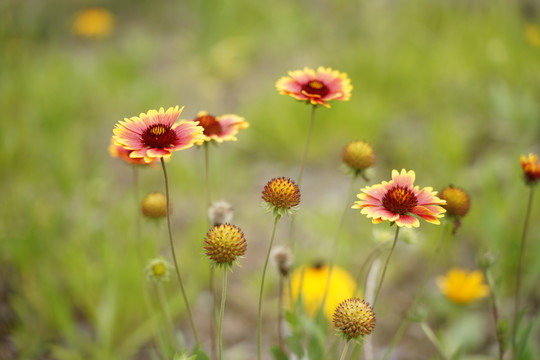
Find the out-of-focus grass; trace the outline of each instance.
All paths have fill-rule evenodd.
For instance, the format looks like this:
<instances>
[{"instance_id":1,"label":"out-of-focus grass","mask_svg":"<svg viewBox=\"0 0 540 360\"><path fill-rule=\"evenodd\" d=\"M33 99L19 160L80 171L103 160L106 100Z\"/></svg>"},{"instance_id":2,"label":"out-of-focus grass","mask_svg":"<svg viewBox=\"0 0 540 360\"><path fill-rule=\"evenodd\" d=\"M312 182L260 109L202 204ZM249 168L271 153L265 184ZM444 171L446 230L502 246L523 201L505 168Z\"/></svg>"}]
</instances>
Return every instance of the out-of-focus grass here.
<instances>
[{"instance_id":1,"label":"out-of-focus grass","mask_svg":"<svg viewBox=\"0 0 540 360\"><path fill-rule=\"evenodd\" d=\"M451 240L445 265L473 266L477 249L488 248L501 254L495 270L502 296L510 298L527 191L520 181L519 154L540 150L540 116L538 107L540 50L524 36L526 20L519 8L511 1L442 2L438 1L394 2L347 1L307 2L274 1L271 6L246 0L232 2L190 1L180 4L120 1L110 5L118 23L110 38L95 41L77 38L69 32L73 15L87 3L56 0L48 3L11 1L1 5L0 106L3 116L0 126L1 203L0 212L0 272L9 285L7 296L16 316L11 326L12 339L24 359L47 355L60 359L131 357L152 339L143 297L144 275L136 254L132 170L106 153L115 122L159 106L185 105L183 117L192 119L201 108L216 114L237 113L252 123L250 129L239 135L239 141L211 149L214 196L227 198L237 208L236 222L245 230L250 245L245 266L254 273L245 282L256 284L261 261L255 257L265 248L271 223L259 206L262 187L273 176L296 176L308 126L309 108L275 92L274 83L289 70L326 65L348 73L354 86L351 101L318 110L298 222L304 248L297 256L307 261L328 253L349 180L339 171L340 151L349 140L366 139L376 148L377 163L371 182L388 179L393 168L415 169L419 185L440 188L450 183L464 187L472 196L472 207L457 238ZM201 246L206 231L203 152L190 149L174 155L169 166L175 210L174 233L191 297L206 287L206 265ZM372 224L352 210L347 216L339 262L350 266L352 273L372 247ZM538 223L531 222L524 290L539 300L535 284L540 268L533 255L538 253ZM147 258L167 251L164 228L144 222L141 249ZM140 171L141 193L163 189L160 168ZM422 225L418 247L427 255L440 229ZM394 263L410 272L421 272L404 258ZM539 218L539 206L533 206L532 219ZM172 297L177 293L174 282L167 289ZM130 339L133 328L143 335ZM182 319L181 302L175 313ZM121 347L127 341L133 348Z\"/></svg>"}]
</instances>

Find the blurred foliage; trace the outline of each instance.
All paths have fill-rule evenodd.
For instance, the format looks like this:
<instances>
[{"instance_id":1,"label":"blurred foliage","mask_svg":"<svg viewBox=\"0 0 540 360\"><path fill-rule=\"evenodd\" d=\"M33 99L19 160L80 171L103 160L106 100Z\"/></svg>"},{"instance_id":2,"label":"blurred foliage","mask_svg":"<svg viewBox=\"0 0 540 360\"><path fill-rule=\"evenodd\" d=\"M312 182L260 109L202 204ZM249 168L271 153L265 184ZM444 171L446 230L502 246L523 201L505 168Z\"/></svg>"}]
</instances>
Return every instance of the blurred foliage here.
<instances>
[{"instance_id":1,"label":"blurred foliage","mask_svg":"<svg viewBox=\"0 0 540 360\"><path fill-rule=\"evenodd\" d=\"M528 191L520 179L519 154L540 151L540 48L535 36L540 25L535 4L497 0L459 1L276 0L270 3L245 0L127 1L7 0L0 4L0 107L4 113L0 126L0 186L0 270L3 296L16 316L6 324L21 359L102 359L154 355L152 318L144 304L144 273L138 253L147 259L167 250L164 226L143 221L139 244L134 224L139 205L134 205L132 169L106 154L114 123L152 108L186 105L182 117L190 119L203 109L216 114L237 113L252 123L250 129L239 135L239 141L211 149L212 183L215 198L226 197L236 209L236 222L243 228L250 247L242 280L253 294L259 274L258 247L265 248L271 223L260 207L260 190L272 176L294 176L304 148L310 108L277 94L273 83L289 70L326 65L348 73L354 87L351 101L333 104L331 109L318 109L297 224L306 250L297 254L298 263L327 255L349 181L340 170L339 153L348 142L358 138L372 143L378 159L370 181L389 180L392 168L415 169L419 186L443 187L451 183L470 192L472 208L456 237L447 243L440 273L452 266L475 267L475 253L487 248L501 255L493 270L504 315L511 315L514 275ZM192 300L206 286L208 273L201 248L206 228L204 201L204 163L202 151L188 150L175 155L169 165L173 188L175 238ZM395 291L415 289L415 274L424 271L410 257L428 257L440 228L422 224L420 241L401 249L389 271ZM351 211L346 218L338 261L355 273L365 254L375 248L370 221ZM115 17L115 28L107 39L85 39L72 34L72 23L77 12L89 6L105 6ZM540 223L531 221L523 289L535 311L540 301L540 291L537 286ZM489 326L475 317L441 319L438 324L450 323L447 332L452 341L469 333L461 330ZM139 198L149 191L163 191L160 169L139 170ZM184 319L176 284L165 287L177 321ZM381 312L379 331L391 333L398 313L386 317ZM480 351L489 334L467 338L471 351ZM539 219L540 207L536 196L531 219ZM392 296L381 300L382 309L391 308Z\"/></svg>"}]
</instances>

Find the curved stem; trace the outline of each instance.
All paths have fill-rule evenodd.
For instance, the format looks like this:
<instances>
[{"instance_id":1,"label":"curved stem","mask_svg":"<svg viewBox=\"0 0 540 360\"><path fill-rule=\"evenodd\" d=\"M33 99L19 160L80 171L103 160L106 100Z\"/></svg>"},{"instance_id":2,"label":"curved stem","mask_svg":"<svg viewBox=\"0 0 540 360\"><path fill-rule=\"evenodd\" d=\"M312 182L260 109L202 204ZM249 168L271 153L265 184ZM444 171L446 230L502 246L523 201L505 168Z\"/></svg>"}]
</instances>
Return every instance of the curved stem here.
<instances>
[{"instance_id":1,"label":"curved stem","mask_svg":"<svg viewBox=\"0 0 540 360\"><path fill-rule=\"evenodd\" d=\"M413 301L408 310L390 344L384 354L382 359L385 360L389 357L395 347L402 337L410 322L409 317L407 316L410 312L415 310L418 304L422 298L427 282L432 275L435 265L437 261L441 246L444 238L447 233L448 226L448 222L444 222L441 234L436 245L433 256L424 277L416 296Z\"/></svg>"},{"instance_id":2,"label":"curved stem","mask_svg":"<svg viewBox=\"0 0 540 360\"><path fill-rule=\"evenodd\" d=\"M400 227L396 225L396 230L394 239L391 250L390 251L386 260L380 280L377 287L373 303L372 308L374 308L378 298L385 276L389 262L391 256L396 245L398 237Z\"/></svg>"},{"instance_id":3,"label":"curved stem","mask_svg":"<svg viewBox=\"0 0 540 360\"><path fill-rule=\"evenodd\" d=\"M420 324L421 327L429 341L433 344L439 354L443 360L448 360L448 359L444 353L436 336L433 332L432 330L426 322L422 321Z\"/></svg>"},{"instance_id":4,"label":"curved stem","mask_svg":"<svg viewBox=\"0 0 540 360\"><path fill-rule=\"evenodd\" d=\"M222 329L224 313L225 305L226 294L227 280L227 270L225 267L223 270L223 277L222 294L220 311L218 325L218 356L219 360L222 360L223 346Z\"/></svg>"},{"instance_id":5,"label":"curved stem","mask_svg":"<svg viewBox=\"0 0 540 360\"><path fill-rule=\"evenodd\" d=\"M517 269L516 276L515 298L513 322L512 341L512 349L515 357L516 356L517 346L516 339L518 328L517 324L519 315L520 303L519 297L521 289L521 275L523 263L524 252L526 241L526 237L531 210L534 191L534 187L535 186L531 185L529 195L526 215L523 228L521 241L520 252Z\"/></svg>"},{"instance_id":6,"label":"curved stem","mask_svg":"<svg viewBox=\"0 0 540 360\"><path fill-rule=\"evenodd\" d=\"M351 341L347 341L344 347L341 355L340 360L344 360L347 353L350 342Z\"/></svg>"},{"instance_id":7,"label":"curved stem","mask_svg":"<svg viewBox=\"0 0 540 360\"><path fill-rule=\"evenodd\" d=\"M172 255L175 267L175 271L179 282L180 287L184 300L190 323L195 340L197 349L200 345L200 342L193 319L192 312L188 300L184 287L182 277L179 268L174 246L172 235L171 225L170 218L170 200L168 178L165 163L163 157L160 157L161 162L165 181L166 195L166 204L167 224L168 228L169 240Z\"/></svg>"},{"instance_id":8,"label":"curved stem","mask_svg":"<svg viewBox=\"0 0 540 360\"><path fill-rule=\"evenodd\" d=\"M279 217L276 216L274 222L270 243L267 253L263 269L261 284L259 296L258 309L257 334L257 359L260 360L261 358L261 335L262 313L262 301L264 285L265 276L270 255L274 239L278 221Z\"/></svg>"}]
</instances>

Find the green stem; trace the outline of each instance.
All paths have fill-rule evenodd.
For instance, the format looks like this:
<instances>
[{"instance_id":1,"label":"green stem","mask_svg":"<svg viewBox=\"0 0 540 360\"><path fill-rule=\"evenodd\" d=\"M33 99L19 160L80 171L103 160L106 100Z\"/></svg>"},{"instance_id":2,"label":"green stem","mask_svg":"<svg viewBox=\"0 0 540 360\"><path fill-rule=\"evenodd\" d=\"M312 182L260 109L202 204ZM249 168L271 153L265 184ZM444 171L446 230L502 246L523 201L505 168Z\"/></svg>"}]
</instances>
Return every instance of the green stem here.
<instances>
[{"instance_id":1,"label":"green stem","mask_svg":"<svg viewBox=\"0 0 540 360\"><path fill-rule=\"evenodd\" d=\"M263 269L261 284L259 296L258 307L257 335L257 359L260 360L261 358L261 336L262 314L262 301L264 285L265 277L271 251L273 243L275 236L277 225L279 218L278 216L275 216L274 224L269 247L267 253Z\"/></svg>"},{"instance_id":2,"label":"green stem","mask_svg":"<svg viewBox=\"0 0 540 360\"><path fill-rule=\"evenodd\" d=\"M160 157L161 162L165 181L166 195L166 210L168 231L169 237L169 241L172 255L175 267L175 271L179 282L180 287L184 300L190 323L195 340L197 349L200 347L200 342L194 322L191 309L188 300L184 287L182 278L178 264L173 241L172 234L170 218L170 200L168 178L165 163L163 157Z\"/></svg>"},{"instance_id":3,"label":"green stem","mask_svg":"<svg viewBox=\"0 0 540 360\"><path fill-rule=\"evenodd\" d=\"M223 343L222 328L224 315L225 305L226 294L227 280L227 268L223 268L223 279L222 292L220 312L219 316L218 325L218 351L219 357L218 355L219 360L223 359L222 358L223 348Z\"/></svg>"},{"instance_id":4,"label":"green stem","mask_svg":"<svg viewBox=\"0 0 540 360\"><path fill-rule=\"evenodd\" d=\"M389 262L391 256L396 245L398 237L400 227L396 225L396 230L394 240L392 246L385 263L381 277L376 290L372 308L374 308L378 298L385 276Z\"/></svg>"},{"instance_id":5,"label":"green stem","mask_svg":"<svg viewBox=\"0 0 540 360\"><path fill-rule=\"evenodd\" d=\"M350 342L351 341L347 341L344 347L341 355L340 360L344 360L346 356Z\"/></svg>"},{"instance_id":6,"label":"green stem","mask_svg":"<svg viewBox=\"0 0 540 360\"><path fill-rule=\"evenodd\" d=\"M499 315L498 308L495 295L493 283L491 276L486 268L484 271L487 283L490 289L489 294L490 292L490 297L492 308L492 314L494 322L495 332L497 340L499 352L498 360L503 360L504 354L505 349L504 348L503 333L502 335L499 329Z\"/></svg>"},{"instance_id":7,"label":"green stem","mask_svg":"<svg viewBox=\"0 0 540 360\"><path fill-rule=\"evenodd\" d=\"M532 203L534 191L534 186L530 184L530 189L527 208L522 234L521 241L520 252L517 270L516 275L516 279L514 312L512 338L512 348L515 358L517 355L517 344L516 340L518 328L518 320L520 305L520 301L519 297L521 289L521 276L523 263L523 259L525 250L526 236L532 207Z\"/></svg>"},{"instance_id":8,"label":"green stem","mask_svg":"<svg viewBox=\"0 0 540 360\"><path fill-rule=\"evenodd\" d=\"M159 307L161 312L163 321L167 329L167 333L169 334L168 339L172 353L174 353L175 347L175 342L173 321L168 308L163 289L162 284L154 284L154 287L157 294Z\"/></svg>"},{"instance_id":9,"label":"green stem","mask_svg":"<svg viewBox=\"0 0 540 360\"><path fill-rule=\"evenodd\" d=\"M447 360L447 358L443 351L437 338L435 334L434 334L432 330L427 323L423 321L423 322L420 323L421 327L429 341L433 344L439 354L443 360Z\"/></svg>"},{"instance_id":10,"label":"green stem","mask_svg":"<svg viewBox=\"0 0 540 360\"><path fill-rule=\"evenodd\" d=\"M353 175L347 192L345 204L338 225L336 232L331 256L329 266L324 293L320 309L324 309L325 302L328 295L330 285L330 281L337 252L339 240L339 236L342 228L347 211L350 207L349 200L354 187L354 183L357 176Z\"/></svg>"},{"instance_id":11,"label":"green stem","mask_svg":"<svg viewBox=\"0 0 540 360\"><path fill-rule=\"evenodd\" d=\"M284 351L283 344L283 342L281 330L281 326L283 319L283 294L284 282L285 276L280 273L279 279L278 296L278 310L277 329L278 343L278 347L280 351Z\"/></svg>"},{"instance_id":12,"label":"green stem","mask_svg":"<svg viewBox=\"0 0 540 360\"><path fill-rule=\"evenodd\" d=\"M404 334L410 322L410 317L408 316L410 312L415 310L422 297L429 278L431 278L436 262L437 264L438 255L440 251L441 245L447 233L448 226L448 222L444 221L442 231L435 248L433 256L426 272L423 279L416 296L413 301L406 315L403 319L400 325L389 346L385 352L383 358L385 360L390 356L393 350Z\"/></svg>"},{"instance_id":13,"label":"green stem","mask_svg":"<svg viewBox=\"0 0 540 360\"><path fill-rule=\"evenodd\" d=\"M211 200L210 181L210 176L209 155L209 149L208 142L206 141L204 142L205 162L205 177L206 197L206 203L208 208L211 204Z\"/></svg>"}]
</instances>

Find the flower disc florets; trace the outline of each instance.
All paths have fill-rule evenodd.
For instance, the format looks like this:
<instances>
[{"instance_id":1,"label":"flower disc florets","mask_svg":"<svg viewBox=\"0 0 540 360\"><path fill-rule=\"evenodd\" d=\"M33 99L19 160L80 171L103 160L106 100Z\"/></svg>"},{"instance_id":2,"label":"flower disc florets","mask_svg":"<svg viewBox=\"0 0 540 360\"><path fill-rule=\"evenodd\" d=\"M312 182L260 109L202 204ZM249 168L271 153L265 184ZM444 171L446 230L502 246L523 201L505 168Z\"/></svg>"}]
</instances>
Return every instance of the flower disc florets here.
<instances>
[{"instance_id":1,"label":"flower disc florets","mask_svg":"<svg viewBox=\"0 0 540 360\"><path fill-rule=\"evenodd\" d=\"M300 192L298 186L292 181L283 177L275 178L268 182L262 193L262 198L267 204L268 210L273 212L275 216L280 216L284 214L290 214L295 211L300 202Z\"/></svg>"},{"instance_id":2,"label":"flower disc florets","mask_svg":"<svg viewBox=\"0 0 540 360\"><path fill-rule=\"evenodd\" d=\"M146 269L147 274L149 279L160 282L163 281L168 281L172 267L166 260L160 257L161 258L156 258L151 260Z\"/></svg>"},{"instance_id":3,"label":"flower disc florets","mask_svg":"<svg viewBox=\"0 0 540 360\"><path fill-rule=\"evenodd\" d=\"M376 322L375 315L370 305L358 298L352 298L346 300L339 304L334 313L333 318L334 325L347 341L368 335L373 331Z\"/></svg>"},{"instance_id":4,"label":"flower disc florets","mask_svg":"<svg viewBox=\"0 0 540 360\"><path fill-rule=\"evenodd\" d=\"M223 224L212 228L207 235L204 244L206 254L214 265L219 267L224 266L232 267L233 262L236 262L238 258L243 256L247 249L247 244L242 231L238 227L228 224Z\"/></svg>"},{"instance_id":5,"label":"flower disc florets","mask_svg":"<svg viewBox=\"0 0 540 360\"><path fill-rule=\"evenodd\" d=\"M448 186L441 191L439 195L440 199L446 200L446 204L442 206L446 209L448 216L462 217L465 216L468 212L470 208L470 199L467 193L463 190L457 187L452 186Z\"/></svg>"},{"instance_id":6,"label":"flower disc florets","mask_svg":"<svg viewBox=\"0 0 540 360\"><path fill-rule=\"evenodd\" d=\"M538 155L530 153L526 158L525 155L521 155L520 160L525 180L527 184L532 185L536 184L540 179L540 162L538 162Z\"/></svg>"},{"instance_id":7,"label":"flower disc florets","mask_svg":"<svg viewBox=\"0 0 540 360\"><path fill-rule=\"evenodd\" d=\"M372 166L375 162L375 154L372 147L368 143L364 141L353 141L347 145L344 149L342 153L342 158L343 162L353 170L357 175L364 170Z\"/></svg>"},{"instance_id":8,"label":"flower disc florets","mask_svg":"<svg viewBox=\"0 0 540 360\"><path fill-rule=\"evenodd\" d=\"M411 215L415 215L429 222L435 224L440 224L439 218L443 217L446 210L440 206L446 204L445 200L438 198L431 187L427 187L420 190L418 186L413 186L415 175L414 171L407 171L403 168L400 172L392 170L392 180L388 182L384 181L380 184L361 189L362 192L356 196L361 200L356 202L351 208L361 209L361 213L372 219L372 222L376 224L387 220L401 227L419 227L420 223L418 219Z\"/></svg>"}]
</instances>

